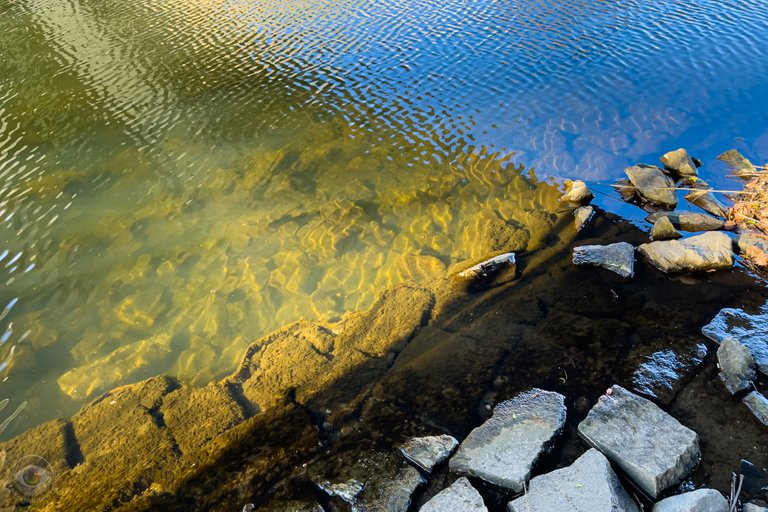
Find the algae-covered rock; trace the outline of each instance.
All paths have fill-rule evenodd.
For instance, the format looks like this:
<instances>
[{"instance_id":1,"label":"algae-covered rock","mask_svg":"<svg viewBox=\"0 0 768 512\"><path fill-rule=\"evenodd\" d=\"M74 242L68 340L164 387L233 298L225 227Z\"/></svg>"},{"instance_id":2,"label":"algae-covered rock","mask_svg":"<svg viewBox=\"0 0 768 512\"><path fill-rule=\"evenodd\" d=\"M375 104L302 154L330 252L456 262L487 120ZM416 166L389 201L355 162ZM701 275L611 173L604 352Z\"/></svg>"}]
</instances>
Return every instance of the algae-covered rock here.
<instances>
[{"instance_id":1,"label":"algae-covered rock","mask_svg":"<svg viewBox=\"0 0 768 512\"><path fill-rule=\"evenodd\" d=\"M127 344L115 350L103 357L69 371L60 377L57 382L62 391L71 397L77 399L83 399L92 397L98 393L106 391L127 380L138 380L149 377L156 372L157 365L163 363L170 353L170 336L166 334L160 334L150 338Z\"/></svg>"}]
</instances>

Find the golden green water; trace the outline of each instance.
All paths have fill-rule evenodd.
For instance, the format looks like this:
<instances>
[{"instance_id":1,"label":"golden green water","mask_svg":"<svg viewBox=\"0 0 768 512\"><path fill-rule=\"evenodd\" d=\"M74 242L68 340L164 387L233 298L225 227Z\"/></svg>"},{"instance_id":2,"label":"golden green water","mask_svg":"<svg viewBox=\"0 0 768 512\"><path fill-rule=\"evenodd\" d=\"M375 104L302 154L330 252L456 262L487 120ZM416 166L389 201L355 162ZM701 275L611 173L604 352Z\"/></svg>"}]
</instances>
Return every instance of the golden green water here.
<instances>
[{"instance_id":1,"label":"golden green water","mask_svg":"<svg viewBox=\"0 0 768 512\"><path fill-rule=\"evenodd\" d=\"M0 158L0 233L2 238L3 330L2 396L10 398L9 410L27 404L5 433L11 435L49 418L69 415L86 401L115 386L161 373L198 385L233 371L249 344L268 331L300 319L326 319L369 306L381 290L409 279L429 279L444 274L449 265L496 250L532 250L538 246L536 226L544 226L556 204L557 191L508 164L508 157L458 143L453 151L442 144L439 133L414 124L412 131L393 127L362 104L345 106L284 84L285 76L255 72L220 47L237 43L231 32L214 24L216 7L203 4L168 6L127 5L102 17L96 6L44 2L3 7L0 16L3 41L10 43L4 69L11 72L0 84L0 115L6 135ZM175 30L172 49L152 30ZM137 11L151 8L163 11L150 20ZM159 14L174 19L173 26L157 24ZM197 37L215 38L197 45Z\"/></svg>"}]
</instances>

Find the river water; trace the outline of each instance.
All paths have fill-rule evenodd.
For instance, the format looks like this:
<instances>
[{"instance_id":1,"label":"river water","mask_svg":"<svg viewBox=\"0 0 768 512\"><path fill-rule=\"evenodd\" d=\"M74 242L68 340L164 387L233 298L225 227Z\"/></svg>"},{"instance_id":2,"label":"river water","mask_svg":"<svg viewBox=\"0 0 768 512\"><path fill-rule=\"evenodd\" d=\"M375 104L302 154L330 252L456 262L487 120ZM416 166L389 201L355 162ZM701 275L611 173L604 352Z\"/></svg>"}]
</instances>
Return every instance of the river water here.
<instances>
[{"instance_id":1,"label":"river water","mask_svg":"<svg viewBox=\"0 0 768 512\"><path fill-rule=\"evenodd\" d=\"M0 309L1 398L9 398L7 413L23 408L2 434L5 438L52 417L67 416L104 390L162 372L198 385L233 371L249 342L293 320L329 318L369 306L381 290L407 279L430 279L460 260L477 257L472 234L492 220L520 229L519 248L534 252L538 243L529 230L548 203L536 179L521 179L533 169L539 177L577 177L609 183L631 162L656 160L660 153L683 145L706 162L732 146L760 163L768 159L768 14L766 1L401 1L154 1L16 0L0 3ZM713 164L710 183L724 183L722 169Z\"/></svg>"}]
</instances>

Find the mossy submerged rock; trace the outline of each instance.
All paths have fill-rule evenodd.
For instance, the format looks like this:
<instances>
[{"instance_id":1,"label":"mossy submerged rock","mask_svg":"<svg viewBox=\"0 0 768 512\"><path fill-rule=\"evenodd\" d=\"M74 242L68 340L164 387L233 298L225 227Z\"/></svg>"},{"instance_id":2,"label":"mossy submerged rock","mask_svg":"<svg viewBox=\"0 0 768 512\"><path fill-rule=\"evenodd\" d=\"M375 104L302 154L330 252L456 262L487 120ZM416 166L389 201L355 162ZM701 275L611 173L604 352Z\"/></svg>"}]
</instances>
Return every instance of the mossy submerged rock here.
<instances>
[{"instance_id":1,"label":"mossy submerged rock","mask_svg":"<svg viewBox=\"0 0 768 512\"><path fill-rule=\"evenodd\" d=\"M493 416L480 426L473 430L460 445L458 450L449 463L450 468L457 473L475 477L497 486L517 492L522 492L534 464L564 427L566 412L563 395L556 393L533 388L499 404L494 408Z\"/></svg>"},{"instance_id":2,"label":"mossy submerged rock","mask_svg":"<svg viewBox=\"0 0 768 512\"><path fill-rule=\"evenodd\" d=\"M610 394L603 395L578 427L579 433L586 442L599 450L614 462L646 492L654 498L664 490L682 480L698 462L700 454L697 434L681 424L650 401L634 394L615 384L609 389Z\"/></svg>"},{"instance_id":3,"label":"mossy submerged rock","mask_svg":"<svg viewBox=\"0 0 768 512\"><path fill-rule=\"evenodd\" d=\"M576 265L592 265L607 269L625 278L634 276L634 247L630 244L626 242L620 242L607 245L586 245L573 248L573 263Z\"/></svg>"}]
</instances>

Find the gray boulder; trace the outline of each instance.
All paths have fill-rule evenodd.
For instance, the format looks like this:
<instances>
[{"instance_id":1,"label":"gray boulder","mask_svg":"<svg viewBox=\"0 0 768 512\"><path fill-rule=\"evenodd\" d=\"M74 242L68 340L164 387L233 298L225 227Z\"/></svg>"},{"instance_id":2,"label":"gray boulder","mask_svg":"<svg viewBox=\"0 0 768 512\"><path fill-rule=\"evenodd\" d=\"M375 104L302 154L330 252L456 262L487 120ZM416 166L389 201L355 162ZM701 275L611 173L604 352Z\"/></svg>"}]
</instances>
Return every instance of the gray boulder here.
<instances>
[{"instance_id":1,"label":"gray boulder","mask_svg":"<svg viewBox=\"0 0 768 512\"><path fill-rule=\"evenodd\" d=\"M409 439L400 448L401 452L405 458L427 473L431 472L435 466L443 462L451 455L458 445L458 441L450 435L442 435L438 436L429 436Z\"/></svg>"},{"instance_id":2,"label":"gray boulder","mask_svg":"<svg viewBox=\"0 0 768 512\"><path fill-rule=\"evenodd\" d=\"M638 506L623 488L605 456L595 449L590 449L570 466L533 478L530 483L527 493L508 504L508 512L551 511L588 512L639 512Z\"/></svg>"},{"instance_id":3,"label":"gray boulder","mask_svg":"<svg viewBox=\"0 0 768 512\"><path fill-rule=\"evenodd\" d=\"M752 413L763 425L768 426L768 399L763 395L757 391L752 391L741 400L749 409Z\"/></svg>"},{"instance_id":4,"label":"gray boulder","mask_svg":"<svg viewBox=\"0 0 768 512\"><path fill-rule=\"evenodd\" d=\"M482 496L478 492L470 483L466 478L462 477L457 480L450 486L436 495L421 507L420 512L487 512Z\"/></svg>"},{"instance_id":5,"label":"gray boulder","mask_svg":"<svg viewBox=\"0 0 768 512\"><path fill-rule=\"evenodd\" d=\"M697 434L681 424L650 401L634 394L615 384L606 395L601 396L584 421L580 423L578 429L582 438L613 461L645 491L655 498L663 490L681 481L697 463L700 455Z\"/></svg>"},{"instance_id":6,"label":"gray boulder","mask_svg":"<svg viewBox=\"0 0 768 512\"><path fill-rule=\"evenodd\" d=\"M634 248L630 243L623 242L606 245L587 245L574 248L573 253L573 263L577 265L592 265L604 268L618 274L623 277L632 277L634 273Z\"/></svg>"},{"instance_id":7,"label":"gray boulder","mask_svg":"<svg viewBox=\"0 0 768 512\"><path fill-rule=\"evenodd\" d=\"M656 241L663 240L678 239L682 237L682 236L674 227L669 218L665 216L660 216L654 223L651 234L652 240Z\"/></svg>"},{"instance_id":8,"label":"gray boulder","mask_svg":"<svg viewBox=\"0 0 768 512\"><path fill-rule=\"evenodd\" d=\"M651 512L728 512L729 508L728 502L718 491L710 489L700 489L667 498L655 504Z\"/></svg>"},{"instance_id":9,"label":"gray boulder","mask_svg":"<svg viewBox=\"0 0 768 512\"><path fill-rule=\"evenodd\" d=\"M748 388L755 377L755 362L750 350L735 338L728 338L720 344L717 352L718 362L721 370L720 375L721 380L730 394L735 394Z\"/></svg>"},{"instance_id":10,"label":"gray boulder","mask_svg":"<svg viewBox=\"0 0 768 512\"><path fill-rule=\"evenodd\" d=\"M665 168L675 172L676 173L681 176L697 176L697 168L694 162L686 150L682 148L678 149L664 154L660 159Z\"/></svg>"},{"instance_id":11,"label":"gray boulder","mask_svg":"<svg viewBox=\"0 0 768 512\"><path fill-rule=\"evenodd\" d=\"M725 152L716 157L717 159L726 163L729 168L729 172L744 179L750 179L756 176L757 171L753 164L736 150L732 149Z\"/></svg>"},{"instance_id":12,"label":"gray boulder","mask_svg":"<svg viewBox=\"0 0 768 512\"><path fill-rule=\"evenodd\" d=\"M668 273L691 271L705 271L729 268L733 266L733 254L731 248L731 239L727 234L720 232L710 232L680 240L656 241L638 246L638 250L643 257L654 266L663 272Z\"/></svg>"},{"instance_id":13,"label":"gray boulder","mask_svg":"<svg viewBox=\"0 0 768 512\"><path fill-rule=\"evenodd\" d=\"M590 220L594 213L594 207L590 206L581 206L583 207L576 208L573 213L575 218L575 225L577 232L581 230Z\"/></svg>"},{"instance_id":14,"label":"gray boulder","mask_svg":"<svg viewBox=\"0 0 768 512\"><path fill-rule=\"evenodd\" d=\"M708 231L716 231L724 228L724 221L705 214L689 212L656 212L647 216L646 219L651 222L655 222L663 217L668 218L673 226L683 231L691 232Z\"/></svg>"},{"instance_id":15,"label":"gray boulder","mask_svg":"<svg viewBox=\"0 0 768 512\"><path fill-rule=\"evenodd\" d=\"M724 308L715 316L711 322L702 328L702 333L710 339L719 344L729 338L736 338L750 350L758 368L762 373L768 375L768 303L765 303L756 314L751 314L739 308Z\"/></svg>"},{"instance_id":16,"label":"gray boulder","mask_svg":"<svg viewBox=\"0 0 768 512\"><path fill-rule=\"evenodd\" d=\"M761 505L757 503L752 502L744 504L743 508L743 512L768 512L768 506Z\"/></svg>"},{"instance_id":17,"label":"gray boulder","mask_svg":"<svg viewBox=\"0 0 768 512\"><path fill-rule=\"evenodd\" d=\"M625 172L633 186L636 188L641 197L647 201L660 206L673 209L677 206L677 199L675 191L675 182L669 177L659 168L654 166L636 165L625 169Z\"/></svg>"},{"instance_id":18,"label":"gray boulder","mask_svg":"<svg viewBox=\"0 0 768 512\"><path fill-rule=\"evenodd\" d=\"M563 396L558 393L546 391L534 388L496 406L490 419L472 431L460 445L458 450L449 463L449 468L457 473L476 477L494 485L517 492L521 492L530 475L531 470L541 453L550 447L555 436L560 433L565 422L566 412Z\"/></svg>"},{"instance_id":19,"label":"gray boulder","mask_svg":"<svg viewBox=\"0 0 768 512\"><path fill-rule=\"evenodd\" d=\"M579 204L586 204L594 197L593 194L583 181L579 181L565 180L566 191L563 196L560 197L560 201Z\"/></svg>"}]
</instances>

